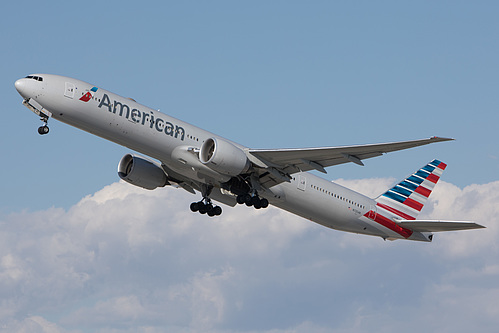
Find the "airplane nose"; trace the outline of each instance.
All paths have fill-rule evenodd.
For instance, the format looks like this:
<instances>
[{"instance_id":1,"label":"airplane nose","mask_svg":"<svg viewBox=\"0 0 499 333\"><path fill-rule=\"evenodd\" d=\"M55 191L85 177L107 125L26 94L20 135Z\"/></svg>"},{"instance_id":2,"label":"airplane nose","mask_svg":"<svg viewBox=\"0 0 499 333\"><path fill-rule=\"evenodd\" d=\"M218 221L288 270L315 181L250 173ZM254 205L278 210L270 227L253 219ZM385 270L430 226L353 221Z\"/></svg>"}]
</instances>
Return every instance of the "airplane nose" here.
<instances>
[{"instance_id":1,"label":"airplane nose","mask_svg":"<svg viewBox=\"0 0 499 333\"><path fill-rule=\"evenodd\" d=\"M15 87L18 92L22 97L26 98L27 96L27 87L26 80L24 79L20 79L15 82Z\"/></svg>"},{"instance_id":2,"label":"airplane nose","mask_svg":"<svg viewBox=\"0 0 499 333\"><path fill-rule=\"evenodd\" d=\"M21 89L22 91L23 83L23 79L20 79L16 81L15 83L16 91L17 89L19 93Z\"/></svg>"}]
</instances>

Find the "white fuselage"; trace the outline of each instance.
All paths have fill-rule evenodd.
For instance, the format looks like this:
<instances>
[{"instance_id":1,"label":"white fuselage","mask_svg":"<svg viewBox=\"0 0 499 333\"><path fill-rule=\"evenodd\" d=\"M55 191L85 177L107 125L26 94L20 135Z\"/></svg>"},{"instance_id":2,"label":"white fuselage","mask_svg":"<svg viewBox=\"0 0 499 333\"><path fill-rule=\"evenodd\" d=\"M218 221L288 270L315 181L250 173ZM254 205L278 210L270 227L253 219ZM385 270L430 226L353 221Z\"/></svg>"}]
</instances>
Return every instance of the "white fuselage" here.
<instances>
[{"instance_id":1,"label":"white fuselage","mask_svg":"<svg viewBox=\"0 0 499 333\"><path fill-rule=\"evenodd\" d=\"M206 139L220 137L214 134L126 98L100 88L92 92L93 85L76 79L54 75L42 74L43 80L21 79L16 82L16 87L24 99L32 98L51 113L51 117L65 123L129 148L158 160L181 176L195 181L214 184L228 180L226 176L221 175L200 162L195 155L189 152L189 148L199 149ZM261 194L273 205L330 228L356 233L380 236L384 238L405 238L398 233L368 218L367 214L376 210L376 203L373 199L307 172L301 172L292 175L291 181L276 185ZM91 91L88 101L79 100ZM243 146L230 142L242 149L247 149Z\"/></svg>"}]
</instances>

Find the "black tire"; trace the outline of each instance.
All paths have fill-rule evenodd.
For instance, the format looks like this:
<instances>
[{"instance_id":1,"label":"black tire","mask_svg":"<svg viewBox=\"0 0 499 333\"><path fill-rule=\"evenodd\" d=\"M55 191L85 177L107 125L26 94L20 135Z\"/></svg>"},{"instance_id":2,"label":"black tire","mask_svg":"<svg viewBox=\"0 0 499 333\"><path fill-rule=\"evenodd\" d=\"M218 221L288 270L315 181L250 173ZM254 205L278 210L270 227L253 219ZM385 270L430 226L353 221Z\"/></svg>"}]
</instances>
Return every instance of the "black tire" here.
<instances>
[{"instance_id":1,"label":"black tire","mask_svg":"<svg viewBox=\"0 0 499 333\"><path fill-rule=\"evenodd\" d=\"M252 198L249 194L245 194L247 195L244 195L244 201L247 206L251 206L252 204Z\"/></svg>"},{"instance_id":2,"label":"black tire","mask_svg":"<svg viewBox=\"0 0 499 333\"><path fill-rule=\"evenodd\" d=\"M206 214L209 210L208 206L201 202L198 204L200 204L199 209L199 213L204 214Z\"/></svg>"},{"instance_id":3,"label":"black tire","mask_svg":"<svg viewBox=\"0 0 499 333\"><path fill-rule=\"evenodd\" d=\"M222 208L219 206L217 206L213 208L213 211L216 216L218 216L222 214Z\"/></svg>"},{"instance_id":4,"label":"black tire","mask_svg":"<svg viewBox=\"0 0 499 333\"><path fill-rule=\"evenodd\" d=\"M41 126L38 128L38 132L40 135L44 135L49 133L49 127L47 126Z\"/></svg>"},{"instance_id":5,"label":"black tire","mask_svg":"<svg viewBox=\"0 0 499 333\"><path fill-rule=\"evenodd\" d=\"M191 202L190 208L192 212L196 212L200 210L199 209L200 207L198 202L193 202L192 204Z\"/></svg>"},{"instance_id":6,"label":"black tire","mask_svg":"<svg viewBox=\"0 0 499 333\"><path fill-rule=\"evenodd\" d=\"M262 208L267 208L269 206L269 202L266 198L262 198L260 202L261 209Z\"/></svg>"},{"instance_id":7,"label":"black tire","mask_svg":"<svg viewBox=\"0 0 499 333\"><path fill-rule=\"evenodd\" d=\"M245 202L245 200L244 195L238 195L236 199L237 203L240 204L244 204Z\"/></svg>"}]
</instances>

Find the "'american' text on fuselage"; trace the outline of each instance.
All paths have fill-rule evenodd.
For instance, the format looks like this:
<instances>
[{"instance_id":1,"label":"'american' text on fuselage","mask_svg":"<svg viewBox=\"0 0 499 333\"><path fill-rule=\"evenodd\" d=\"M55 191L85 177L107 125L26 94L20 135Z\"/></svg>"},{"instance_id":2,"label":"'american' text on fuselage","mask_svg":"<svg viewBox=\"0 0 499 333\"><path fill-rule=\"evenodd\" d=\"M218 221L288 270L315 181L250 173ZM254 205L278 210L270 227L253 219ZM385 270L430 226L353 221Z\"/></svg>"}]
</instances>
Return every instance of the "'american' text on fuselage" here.
<instances>
[{"instance_id":1,"label":"'american' text on fuselage","mask_svg":"<svg viewBox=\"0 0 499 333\"><path fill-rule=\"evenodd\" d=\"M185 129L155 116L151 110L150 113L141 111L135 108L131 109L127 104L114 100L112 104L108 95L104 94L98 106L100 109L103 106L107 107L108 111L130 120L135 123L144 125L148 122L151 129L155 128L158 132L162 132L173 137L178 138L183 141L185 136Z\"/></svg>"}]
</instances>

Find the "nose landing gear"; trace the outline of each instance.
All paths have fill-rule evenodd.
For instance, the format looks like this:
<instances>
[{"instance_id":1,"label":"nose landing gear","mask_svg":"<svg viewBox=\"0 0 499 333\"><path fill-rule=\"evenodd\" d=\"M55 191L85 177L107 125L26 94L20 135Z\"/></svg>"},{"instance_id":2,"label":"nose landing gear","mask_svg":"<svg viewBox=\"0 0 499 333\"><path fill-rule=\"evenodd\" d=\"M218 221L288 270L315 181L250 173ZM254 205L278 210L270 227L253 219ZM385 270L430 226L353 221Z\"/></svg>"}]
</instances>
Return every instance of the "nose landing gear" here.
<instances>
[{"instance_id":1,"label":"nose landing gear","mask_svg":"<svg viewBox=\"0 0 499 333\"><path fill-rule=\"evenodd\" d=\"M47 126L48 120L52 115L53 114L49 111L43 108L35 99L31 98L26 98L28 99L24 99L22 103L30 110L40 117L40 119L43 123L43 125L38 128L38 132L40 135L44 135L49 133L49 127Z\"/></svg>"},{"instance_id":2,"label":"nose landing gear","mask_svg":"<svg viewBox=\"0 0 499 333\"><path fill-rule=\"evenodd\" d=\"M38 128L38 133L41 135L45 135L49 133L49 127L47 125L48 121L48 117L41 117L40 119L43 123L43 125Z\"/></svg>"}]
</instances>

